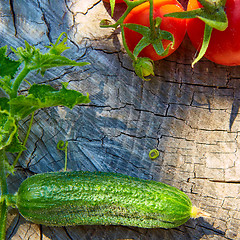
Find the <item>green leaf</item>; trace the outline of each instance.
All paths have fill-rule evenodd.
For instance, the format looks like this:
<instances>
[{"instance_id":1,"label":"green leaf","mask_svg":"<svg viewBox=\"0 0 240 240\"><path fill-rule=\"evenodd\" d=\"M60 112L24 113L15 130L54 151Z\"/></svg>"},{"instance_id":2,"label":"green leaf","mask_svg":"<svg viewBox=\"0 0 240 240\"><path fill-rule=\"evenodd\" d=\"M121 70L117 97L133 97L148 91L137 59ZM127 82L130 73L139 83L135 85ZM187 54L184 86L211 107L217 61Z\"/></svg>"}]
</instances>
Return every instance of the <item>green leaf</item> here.
<instances>
[{"instance_id":1,"label":"green leaf","mask_svg":"<svg viewBox=\"0 0 240 240\"><path fill-rule=\"evenodd\" d=\"M39 49L36 49L36 48L25 41L25 48L21 47L17 48L16 50L12 48L12 49L15 53L20 59L20 60L25 62L25 67L29 70L39 70L43 76L45 72L45 71L50 68L64 66L84 66L90 64L87 62L77 62L61 55L60 54L69 48L66 46L67 36L60 42L61 37L67 33L62 33L59 37L55 44L52 44L52 46L47 48L50 48L49 52L45 53L46 54L41 53Z\"/></svg>"},{"instance_id":2,"label":"green leaf","mask_svg":"<svg viewBox=\"0 0 240 240\"><path fill-rule=\"evenodd\" d=\"M64 31L63 33L61 33L56 42L57 43L50 43L51 46L47 46L45 47L50 49L49 52L51 54L60 55L66 50L71 48L66 46L68 45L66 44L68 37L67 39L67 35ZM65 36L61 42L60 41L63 35L65 35Z\"/></svg>"},{"instance_id":3,"label":"green leaf","mask_svg":"<svg viewBox=\"0 0 240 240\"><path fill-rule=\"evenodd\" d=\"M0 75L1 77L10 76L12 78L13 78L17 71L21 63L20 61L16 61L11 59L6 56L7 46L3 46L5 47L0 48Z\"/></svg>"},{"instance_id":4,"label":"green leaf","mask_svg":"<svg viewBox=\"0 0 240 240\"><path fill-rule=\"evenodd\" d=\"M5 170L7 175L10 174L14 175L15 170L13 166L9 164L10 163L6 160L5 159L4 164Z\"/></svg>"},{"instance_id":5,"label":"green leaf","mask_svg":"<svg viewBox=\"0 0 240 240\"><path fill-rule=\"evenodd\" d=\"M1 98L0 99L0 110L5 110L9 111L9 99L4 97L3 97Z\"/></svg>"},{"instance_id":6,"label":"green leaf","mask_svg":"<svg viewBox=\"0 0 240 240\"><path fill-rule=\"evenodd\" d=\"M0 110L0 150L4 148L10 144L11 144L13 138L17 130L17 125L16 127L15 119L11 116L9 112L5 110Z\"/></svg>"},{"instance_id":7,"label":"green leaf","mask_svg":"<svg viewBox=\"0 0 240 240\"><path fill-rule=\"evenodd\" d=\"M35 70L40 69L41 74L44 75L44 74L46 70L54 67L67 66L84 66L90 64L87 62L77 62L73 60L71 60L64 56L47 53L45 54L41 54L39 51L34 57L32 60L32 62L28 64L28 69L31 70Z\"/></svg>"},{"instance_id":8,"label":"green leaf","mask_svg":"<svg viewBox=\"0 0 240 240\"><path fill-rule=\"evenodd\" d=\"M12 76L5 76L2 78L0 78L0 88L2 88L5 92L6 93L9 95L11 94L13 81L11 77Z\"/></svg>"},{"instance_id":9,"label":"green leaf","mask_svg":"<svg viewBox=\"0 0 240 240\"><path fill-rule=\"evenodd\" d=\"M33 84L29 90L29 95L25 96L21 95L16 98L12 99L9 103L14 106L14 112L18 119L23 119L31 113L38 109L43 108L57 106L62 105L60 106L65 106L71 109L76 105L90 102L88 94L86 97L80 92L73 90L67 90L65 84L62 84L62 90L57 90L49 85L41 85Z\"/></svg>"},{"instance_id":10,"label":"green leaf","mask_svg":"<svg viewBox=\"0 0 240 240\"><path fill-rule=\"evenodd\" d=\"M35 84L31 86L28 93L33 95L40 100L42 104L47 105L44 107L62 105L67 107L71 109L77 104L88 103L90 102L89 97L89 95L85 96L81 93L77 91L68 89L66 88L68 84L66 83L62 83L62 88L61 90L57 90L49 85L39 85Z\"/></svg>"},{"instance_id":11,"label":"green leaf","mask_svg":"<svg viewBox=\"0 0 240 240\"><path fill-rule=\"evenodd\" d=\"M26 149L26 147L22 144L20 140L19 141L18 133L16 132L13 137L12 140L12 141L7 147L6 145L5 151L7 152L16 153L21 151L25 151Z\"/></svg>"},{"instance_id":12,"label":"green leaf","mask_svg":"<svg viewBox=\"0 0 240 240\"><path fill-rule=\"evenodd\" d=\"M31 62L32 59L37 52L41 52L40 51L39 49L35 49L35 47L30 45L26 40L25 43L25 48L21 47L19 47L16 49L15 50L12 46L11 49L14 53L15 53L18 58L19 58L20 62L25 62L25 66L26 65L30 62Z\"/></svg>"}]
</instances>

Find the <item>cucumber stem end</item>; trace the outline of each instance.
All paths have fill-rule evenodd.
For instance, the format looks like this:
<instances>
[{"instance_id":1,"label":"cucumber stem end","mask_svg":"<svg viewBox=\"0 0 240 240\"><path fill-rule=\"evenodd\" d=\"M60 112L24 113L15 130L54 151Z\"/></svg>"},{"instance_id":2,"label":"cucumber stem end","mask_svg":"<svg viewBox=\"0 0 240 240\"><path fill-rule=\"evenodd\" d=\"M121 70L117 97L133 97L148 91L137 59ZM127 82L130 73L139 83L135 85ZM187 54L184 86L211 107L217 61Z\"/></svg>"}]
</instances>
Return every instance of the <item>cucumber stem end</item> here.
<instances>
[{"instance_id":1,"label":"cucumber stem end","mask_svg":"<svg viewBox=\"0 0 240 240\"><path fill-rule=\"evenodd\" d=\"M192 217L190 218L197 218L199 217L210 218L210 214L206 212L205 212L199 208L195 206L193 206L191 212L190 216Z\"/></svg>"}]
</instances>

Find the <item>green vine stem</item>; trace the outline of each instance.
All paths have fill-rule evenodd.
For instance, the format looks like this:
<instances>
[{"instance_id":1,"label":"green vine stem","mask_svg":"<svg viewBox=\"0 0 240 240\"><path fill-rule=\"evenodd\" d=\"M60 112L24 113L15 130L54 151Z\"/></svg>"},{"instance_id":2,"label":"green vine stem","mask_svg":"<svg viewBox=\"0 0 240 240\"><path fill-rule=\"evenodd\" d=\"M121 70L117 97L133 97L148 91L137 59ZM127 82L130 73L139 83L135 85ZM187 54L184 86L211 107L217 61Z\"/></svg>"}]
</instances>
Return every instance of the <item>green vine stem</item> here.
<instances>
[{"instance_id":1,"label":"green vine stem","mask_svg":"<svg viewBox=\"0 0 240 240\"><path fill-rule=\"evenodd\" d=\"M0 229L0 240L4 240L5 239L6 229L7 211L8 209L5 197L8 193L7 183L6 179L5 166L5 152L4 150L0 150L0 171L1 189L0 208L0 224L1 222Z\"/></svg>"},{"instance_id":2,"label":"green vine stem","mask_svg":"<svg viewBox=\"0 0 240 240\"><path fill-rule=\"evenodd\" d=\"M7 215L8 209L6 202L6 199L3 197L1 197L0 202L0 224L1 222L0 229L0 240L5 240L6 230Z\"/></svg>"},{"instance_id":3,"label":"green vine stem","mask_svg":"<svg viewBox=\"0 0 240 240\"><path fill-rule=\"evenodd\" d=\"M32 126L34 117L34 111L31 115L31 117L29 125L25 138L23 142L23 146L27 145L26 144L31 131ZM12 165L12 166L14 169L23 151L20 151L14 161Z\"/></svg>"},{"instance_id":4,"label":"green vine stem","mask_svg":"<svg viewBox=\"0 0 240 240\"><path fill-rule=\"evenodd\" d=\"M18 90L20 85L24 79L30 71L28 68L28 67L25 66L18 76L17 77L14 82L11 95L10 96L11 100L12 98L16 98L17 96Z\"/></svg>"},{"instance_id":5,"label":"green vine stem","mask_svg":"<svg viewBox=\"0 0 240 240\"><path fill-rule=\"evenodd\" d=\"M65 162L64 171L67 171L67 162L68 158L67 160L67 155L68 141L64 142L65 141L61 140L57 143L57 149L65 152Z\"/></svg>"},{"instance_id":6,"label":"green vine stem","mask_svg":"<svg viewBox=\"0 0 240 240\"><path fill-rule=\"evenodd\" d=\"M119 26L121 27L121 33L122 37L123 45L129 57L135 62L137 60L135 56L133 54L129 49L126 42L125 37L124 29L123 25Z\"/></svg>"},{"instance_id":7,"label":"green vine stem","mask_svg":"<svg viewBox=\"0 0 240 240\"><path fill-rule=\"evenodd\" d=\"M123 14L118 20L115 24L110 24L105 25L106 21L104 20L101 21L100 26L100 27L105 28L110 28L108 27L116 28L120 25L124 23L123 22L126 17L131 11L132 9L145 2L150 1L148 0L143 0L133 1L133 2L128 0L124 0L127 5L127 9L126 10ZM153 0L149 0L151 1Z\"/></svg>"},{"instance_id":8,"label":"green vine stem","mask_svg":"<svg viewBox=\"0 0 240 240\"><path fill-rule=\"evenodd\" d=\"M6 180L5 166L5 162L6 158L5 152L2 148L2 150L0 150L0 171L1 187L1 193L3 197L5 195L8 194L8 192Z\"/></svg>"}]
</instances>

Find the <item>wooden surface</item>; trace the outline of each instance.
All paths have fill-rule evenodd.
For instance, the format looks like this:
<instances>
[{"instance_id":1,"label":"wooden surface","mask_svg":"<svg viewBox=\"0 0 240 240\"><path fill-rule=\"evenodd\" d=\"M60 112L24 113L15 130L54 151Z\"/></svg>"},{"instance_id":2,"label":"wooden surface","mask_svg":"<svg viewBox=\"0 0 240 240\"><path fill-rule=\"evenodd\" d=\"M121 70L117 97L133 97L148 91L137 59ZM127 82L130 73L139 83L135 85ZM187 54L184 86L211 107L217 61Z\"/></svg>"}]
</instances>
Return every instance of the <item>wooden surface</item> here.
<instances>
[{"instance_id":1,"label":"wooden surface","mask_svg":"<svg viewBox=\"0 0 240 240\"><path fill-rule=\"evenodd\" d=\"M119 226L84 226L56 228L36 225L27 221L18 214L17 210L11 210L8 219L7 239L84 239L104 240L129 239L141 240L166 239L186 240L213 239L240 239L240 183L239 136L240 126L239 122L240 90L240 67L228 67L217 65L204 58L192 70L191 63L196 52L186 37L178 51L171 56L156 63L156 76L149 82L144 82L134 75L129 57L125 54L118 29L99 29L99 22L106 18L111 19L109 12L109 5L97 0L1 0L0 5L0 45L22 46L25 40L41 48L56 40L59 34L64 31L68 33L70 49L66 54L70 58L81 61L89 61L92 65L81 68L60 68L47 71L44 78L34 73L28 76L28 82L48 83L57 88L60 87L60 81L69 82L69 87L90 94L91 103L85 106L78 106L71 110L61 107L45 109L37 112L35 117L31 135L27 144L28 150L22 155L15 176L11 176L8 181L10 192L14 193L24 179L36 173L62 170L64 166L64 153L57 150L56 145L59 140L69 140L68 170L80 170L118 172L142 178L165 182L182 190L189 196L193 203L211 214L212 218L191 220L182 226L173 230L157 229L143 229ZM160 151L160 156L154 160L149 159L148 152L155 147ZM21 122L20 135L24 136L30 119ZM28 87L23 84L22 90ZM123 8L119 7L119 14Z\"/></svg>"}]
</instances>

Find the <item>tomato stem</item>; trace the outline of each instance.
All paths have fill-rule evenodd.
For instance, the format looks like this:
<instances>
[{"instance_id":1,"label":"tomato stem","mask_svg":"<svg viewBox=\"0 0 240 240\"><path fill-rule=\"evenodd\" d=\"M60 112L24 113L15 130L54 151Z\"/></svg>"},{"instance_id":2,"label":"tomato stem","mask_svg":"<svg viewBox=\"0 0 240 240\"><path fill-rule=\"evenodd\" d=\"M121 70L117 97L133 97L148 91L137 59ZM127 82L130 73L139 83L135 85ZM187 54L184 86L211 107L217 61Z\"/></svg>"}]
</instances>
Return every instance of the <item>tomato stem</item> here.
<instances>
[{"instance_id":1,"label":"tomato stem","mask_svg":"<svg viewBox=\"0 0 240 240\"><path fill-rule=\"evenodd\" d=\"M133 2L128 0L124 0L127 5L127 9L126 10L123 14L118 20L115 24L107 25L103 25L105 24L100 25L100 27L105 28L110 28L108 27L115 28L116 28L122 24L123 24L123 22L126 17L131 11L132 9L145 2L150 1L148 0L143 0L133 1Z\"/></svg>"},{"instance_id":2,"label":"tomato stem","mask_svg":"<svg viewBox=\"0 0 240 240\"><path fill-rule=\"evenodd\" d=\"M131 59L135 62L137 60L137 56L136 58L131 51L129 49L126 42L124 30L124 28L122 24L121 27L120 25L122 37L123 45L127 53Z\"/></svg>"},{"instance_id":3,"label":"tomato stem","mask_svg":"<svg viewBox=\"0 0 240 240\"><path fill-rule=\"evenodd\" d=\"M151 33L153 38L157 37L156 36L156 32L154 23L153 14L153 10L154 6L153 4L153 0L149 0L150 7L149 12L149 20Z\"/></svg>"}]
</instances>

